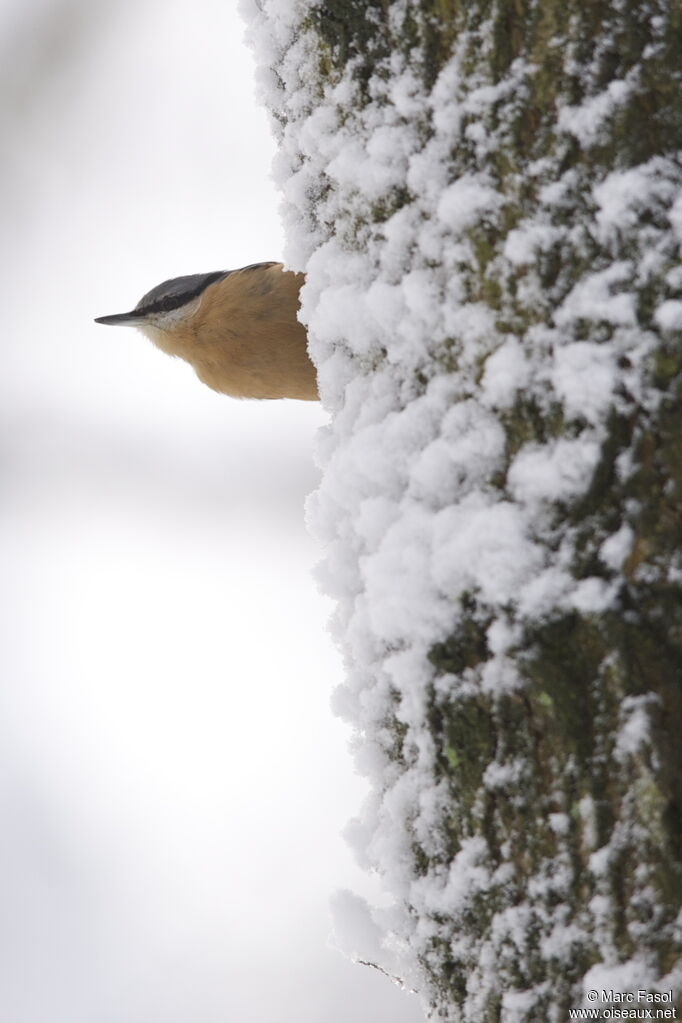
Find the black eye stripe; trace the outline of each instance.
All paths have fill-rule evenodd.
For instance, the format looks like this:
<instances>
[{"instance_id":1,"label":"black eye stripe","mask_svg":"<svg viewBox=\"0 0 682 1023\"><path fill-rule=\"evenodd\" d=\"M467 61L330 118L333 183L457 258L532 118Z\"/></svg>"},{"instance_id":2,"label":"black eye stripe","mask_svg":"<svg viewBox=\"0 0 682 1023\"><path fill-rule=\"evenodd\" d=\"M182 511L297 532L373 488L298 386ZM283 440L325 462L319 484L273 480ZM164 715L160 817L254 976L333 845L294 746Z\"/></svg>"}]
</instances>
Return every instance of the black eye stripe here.
<instances>
[{"instance_id":1,"label":"black eye stripe","mask_svg":"<svg viewBox=\"0 0 682 1023\"><path fill-rule=\"evenodd\" d=\"M200 295L209 285L226 276L228 272L221 271L195 275L168 280L157 286L145 295L134 310L142 315L172 311L181 307Z\"/></svg>"},{"instance_id":2,"label":"black eye stripe","mask_svg":"<svg viewBox=\"0 0 682 1023\"><path fill-rule=\"evenodd\" d=\"M170 296L158 300L142 307L140 311L145 314L161 312L168 312L181 307L200 295L204 288L174 296Z\"/></svg>"},{"instance_id":3,"label":"black eye stripe","mask_svg":"<svg viewBox=\"0 0 682 1023\"><path fill-rule=\"evenodd\" d=\"M267 268L276 265L273 261L249 265L236 271L221 271L185 276L165 281L145 294L135 308L134 312L144 316L156 313L166 313L180 308L199 296L209 285L234 273L240 273Z\"/></svg>"}]
</instances>

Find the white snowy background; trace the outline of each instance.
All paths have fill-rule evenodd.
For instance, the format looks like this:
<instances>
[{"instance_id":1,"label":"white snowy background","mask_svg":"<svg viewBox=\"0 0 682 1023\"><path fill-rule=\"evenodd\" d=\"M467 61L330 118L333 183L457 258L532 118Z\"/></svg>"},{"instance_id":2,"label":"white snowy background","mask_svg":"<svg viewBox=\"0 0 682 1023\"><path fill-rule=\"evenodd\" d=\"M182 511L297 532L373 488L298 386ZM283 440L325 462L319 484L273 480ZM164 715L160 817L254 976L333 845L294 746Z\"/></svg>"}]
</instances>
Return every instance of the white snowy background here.
<instances>
[{"instance_id":1,"label":"white snowy background","mask_svg":"<svg viewBox=\"0 0 682 1023\"><path fill-rule=\"evenodd\" d=\"M0 6L0 108L2 120L2 416L0 778L0 1018L15 1023L212 1023L216 1021L404 1023L421 1019L418 1003L373 971L351 964L327 946L329 896L339 886L373 895L338 834L365 792L347 756L345 730L329 711L329 693L341 679L341 662L324 629L329 609L309 577L319 553L304 531L302 505L317 480L310 460L314 434L325 418L319 407L300 403L249 404L230 401L201 387L188 366L166 359L136 333L94 326L92 317L127 309L148 289L169 276L234 267L282 255L276 194L268 176L274 146L253 95L251 55L242 42L243 27L232 0L88 0L5 0Z\"/></svg>"}]
</instances>

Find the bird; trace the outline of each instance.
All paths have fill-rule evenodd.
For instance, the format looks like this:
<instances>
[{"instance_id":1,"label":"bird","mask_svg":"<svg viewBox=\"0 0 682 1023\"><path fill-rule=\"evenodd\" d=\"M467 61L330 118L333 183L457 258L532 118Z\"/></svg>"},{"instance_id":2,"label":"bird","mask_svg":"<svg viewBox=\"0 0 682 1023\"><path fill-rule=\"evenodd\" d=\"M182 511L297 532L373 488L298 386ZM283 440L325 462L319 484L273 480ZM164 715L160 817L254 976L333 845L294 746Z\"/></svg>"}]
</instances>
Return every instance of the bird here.
<instances>
[{"instance_id":1,"label":"bird","mask_svg":"<svg viewBox=\"0 0 682 1023\"><path fill-rule=\"evenodd\" d=\"M306 329L297 319L300 290L305 278L303 274L285 270L281 262L261 262L234 270L188 275L167 280L147 292L131 311L96 318L95 323L136 326L158 347L171 356L178 356L190 363L201 381L215 391L239 398L270 399L288 398L311 401L318 399L316 371L308 353Z\"/></svg>"}]
</instances>

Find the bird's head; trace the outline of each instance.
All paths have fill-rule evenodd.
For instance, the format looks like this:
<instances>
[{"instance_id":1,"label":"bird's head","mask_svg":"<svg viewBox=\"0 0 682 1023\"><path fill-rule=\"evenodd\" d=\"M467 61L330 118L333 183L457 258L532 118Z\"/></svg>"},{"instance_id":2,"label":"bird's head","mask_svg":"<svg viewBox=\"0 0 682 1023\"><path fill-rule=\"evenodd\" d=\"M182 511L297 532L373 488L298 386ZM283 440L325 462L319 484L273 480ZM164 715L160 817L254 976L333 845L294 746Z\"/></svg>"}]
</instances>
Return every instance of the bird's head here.
<instances>
[{"instance_id":1,"label":"bird's head","mask_svg":"<svg viewBox=\"0 0 682 1023\"><path fill-rule=\"evenodd\" d=\"M155 287L145 294L131 311L96 318L95 322L107 325L118 325L135 326L153 335L158 331L171 332L190 319L198 306L205 288L228 275L224 270L210 273L190 275L167 280Z\"/></svg>"}]
</instances>

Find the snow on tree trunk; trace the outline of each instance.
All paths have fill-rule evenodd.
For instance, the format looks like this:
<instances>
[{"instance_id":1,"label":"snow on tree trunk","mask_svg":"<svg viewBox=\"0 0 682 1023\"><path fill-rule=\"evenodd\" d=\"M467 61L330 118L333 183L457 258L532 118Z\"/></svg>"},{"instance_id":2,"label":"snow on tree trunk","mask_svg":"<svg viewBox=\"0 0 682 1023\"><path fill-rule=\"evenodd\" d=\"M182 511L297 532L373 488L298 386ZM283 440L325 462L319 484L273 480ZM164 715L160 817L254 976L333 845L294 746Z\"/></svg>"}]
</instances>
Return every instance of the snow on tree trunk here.
<instances>
[{"instance_id":1,"label":"snow on tree trunk","mask_svg":"<svg viewBox=\"0 0 682 1023\"><path fill-rule=\"evenodd\" d=\"M336 627L347 657L347 679L335 705L355 725L358 764L372 779L373 797L348 832L365 865L380 873L395 905L371 910L350 894L338 898L347 919L365 920L346 940L350 951L418 989L430 1017L448 1021L562 1021L594 991L615 993L679 991L682 884L682 265L682 6L670 0L242 0L280 142L276 173L284 195L288 265L308 274L301 307L331 424L318 445L325 477L309 508L313 529L326 545L325 586L338 600Z\"/></svg>"}]
</instances>

